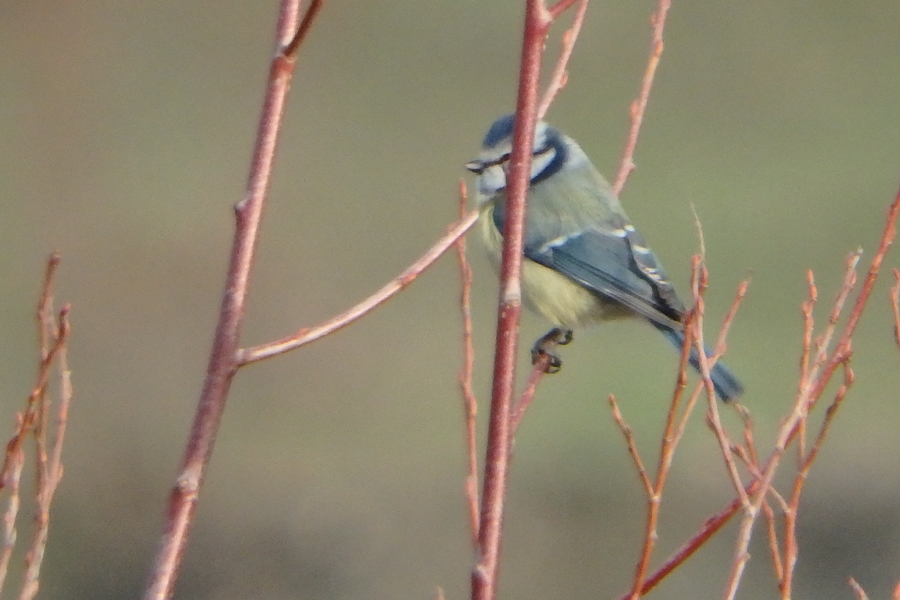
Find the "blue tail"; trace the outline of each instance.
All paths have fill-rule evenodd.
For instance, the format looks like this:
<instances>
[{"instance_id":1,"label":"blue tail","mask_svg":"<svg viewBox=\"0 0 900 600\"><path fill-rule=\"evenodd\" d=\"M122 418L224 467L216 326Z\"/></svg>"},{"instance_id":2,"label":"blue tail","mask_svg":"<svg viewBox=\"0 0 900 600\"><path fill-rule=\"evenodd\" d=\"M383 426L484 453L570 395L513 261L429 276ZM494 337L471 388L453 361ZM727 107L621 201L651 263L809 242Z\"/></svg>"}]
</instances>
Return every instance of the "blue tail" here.
<instances>
[{"instance_id":1,"label":"blue tail","mask_svg":"<svg viewBox=\"0 0 900 600\"><path fill-rule=\"evenodd\" d=\"M717 362L710 372L710 377L717 395L723 401L727 402L741 396L744 391L743 386L727 366L721 362ZM681 350L684 342L684 333L657 323L651 322L677 349ZM698 356L696 348L692 348L688 361L695 370L700 371ZM710 350L706 348L707 357L712 354Z\"/></svg>"}]
</instances>

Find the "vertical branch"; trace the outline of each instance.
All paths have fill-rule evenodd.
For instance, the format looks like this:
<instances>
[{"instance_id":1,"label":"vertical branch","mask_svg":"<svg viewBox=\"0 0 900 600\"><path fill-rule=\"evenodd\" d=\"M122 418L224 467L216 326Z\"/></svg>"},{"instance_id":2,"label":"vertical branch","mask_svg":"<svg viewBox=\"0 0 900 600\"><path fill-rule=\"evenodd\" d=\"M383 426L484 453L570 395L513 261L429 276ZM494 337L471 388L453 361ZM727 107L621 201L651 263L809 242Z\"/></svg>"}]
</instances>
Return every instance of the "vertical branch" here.
<instances>
[{"instance_id":1,"label":"vertical branch","mask_svg":"<svg viewBox=\"0 0 900 600\"><path fill-rule=\"evenodd\" d=\"M211 454L230 386L238 365L237 353L251 269L286 101L294 68L297 49L321 3L312 4L302 27L296 27L300 0L282 0L277 27L275 55L270 66L267 89L257 134L256 143L245 196L235 206L236 225L226 283L205 379L178 477L170 495L165 526L149 583L144 595L144 600L160 600L171 597L199 497L199 492Z\"/></svg>"},{"instance_id":2,"label":"vertical branch","mask_svg":"<svg viewBox=\"0 0 900 600\"><path fill-rule=\"evenodd\" d=\"M68 320L69 308L67 304L55 317L52 292L54 276L60 260L58 254L52 254L48 261L36 316L38 326L39 356L38 373L26 403L25 410L17 415L15 433L7 444L3 465L0 471L0 489L9 489L9 498L2 519L2 549L0 553L0 591L5 583L11 557L17 538L16 522L21 504L20 488L21 474L27 457L24 448L28 436L34 437L36 475L35 480L35 498L36 504L31 544L25 554L25 565L19 598L29 600L36 596L39 585L39 577L48 537L51 504L62 475L61 458L67 412L71 395L71 386L67 355L67 346L70 329ZM59 373L59 398L57 418L50 455L47 451L50 437L53 395L48 389L54 367Z\"/></svg>"},{"instance_id":3,"label":"vertical branch","mask_svg":"<svg viewBox=\"0 0 900 600\"><path fill-rule=\"evenodd\" d=\"M679 367L679 374L669 407L661 443L655 481L649 486L645 483L647 495L647 513L641 554L636 567L629 599L638 600L644 592L648 571L658 535L657 528L663 493L676 449L684 429L678 424L687 421L688 413L694 406L694 402L690 401L682 419L678 418L686 380L686 372L692 341L696 333L694 325L696 314L691 310L685 317L685 341L683 345ZM699 262L695 256L692 267L692 281L696 281Z\"/></svg>"},{"instance_id":4,"label":"vertical branch","mask_svg":"<svg viewBox=\"0 0 900 600\"><path fill-rule=\"evenodd\" d=\"M900 191L887 211L883 233L868 272L835 349L817 374L808 374L812 335L811 323L807 323L817 293L810 274L810 299L804 304L803 311L806 327L801 364L802 377L809 378L808 384L801 384L797 397L805 397L809 401L818 397L829 382L835 369L846 362L850 356L851 340L868 300L884 259L896 236L896 222L900 213ZM726 593L727 598L734 597L743 568L749 557L746 551L755 515L765 503L765 497L771 490L771 482L785 448L796 435L799 418L795 411L785 422L779 432L775 447L762 467L754 468L754 479L745 488L746 495L751 497L751 511L746 514L739 533L739 543L736 550ZM735 498L725 507L705 522L701 529L667 560L644 584L641 593L645 594L687 559L743 507L741 498ZM749 451L756 465L756 451L747 433ZM855 266L855 254L848 257L848 268ZM900 583L894 592L895 600L900 600ZM845 276L845 285L851 276L848 272ZM809 390L806 395L802 390Z\"/></svg>"},{"instance_id":5,"label":"vertical branch","mask_svg":"<svg viewBox=\"0 0 900 600\"><path fill-rule=\"evenodd\" d=\"M874 255L865 279L857 296L834 350L828 356L826 349L841 309L855 282L855 269L859 259L859 252L851 254L847 259L844 283L835 301L826 331L817 341L817 355L813 363L809 382L801 387L791 413L777 433L775 446L757 480L758 486L754 493L750 508L746 510L740 528L732 569L727 585L726 598L734 598L746 563L749 558L747 551L754 522L771 484L787 446L796 435L802 421L825 389L838 366L847 362L852 354L851 344L856 328L863 313L884 259L896 235L896 223L900 210L900 191L887 210L885 225L877 250Z\"/></svg>"},{"instance_id":6,"label":"vertical branch","mask_svg":"<svg viewBox=\"0 0 900 600\"><path fill-rule=\"evenodd\" d=\"M629 175L635 168L633 158L641 125L652 87L655 75L663 50L663 33L666 17L671 4L671 0L659 0L657 12L651 17L652 34L650 48L650 53L639 96L632 103L630 109L631 126L623 154L622 160L614 182L613 188L616 195L620 195L622 190Z\"/></svg>"},{"instance_id":7,"label":"vertical branch","mask_svg":"<svg viewBox=\"0 0 900 600\"><path fill-rule=\"evenodd\" d=\"M702 257L695 264L696 275L693 279L692 291L694 303L694 346L696 350L702 378L702 384L705 390L709 409L707 415L707 422L716 437L729 477L737 493L745 507L750 503L746 495L731 450L732 444L721 422L713 385L710 376L710 370L712 366L706 354L703 336L703 320L705 309L703 294L707 286L708 273Z\"/></svg>"},{"instance_id":8,"label":"vertical branch","mask_svg":"<svg viewBox=\"0 0 900 600\"><path fill-rule=\"evenodd\" d=\"M461 285L460 305L463 322L463 339L464 363L459 379L461 390L463 396L468 462L468 473L465 487L470 517L470 528L473 546L477 548L479 527L478 496L478 469L476 424L477 402L472 385L472 378L474 367L474 349L472 339L472 325L470 296L473 276L471 268L466 257L466 236L460 236L456 242L457 255L460 267ZM459 189L460 219L465 218L467 206L467 193L465 183L461 181Z\"/></svg>"},{"instance_id":9,"label":"vertical branch","mask_svg":"<svg viewBox=\"0 0 900 600\"><path fill-rule=\"evenodd\" d=\"M30 600L36 596L39 588L39 578L49 534L50 514L51 504L62 475L61 454L69 403L71 399L71 385L67 354L67 346L70 327L68 320L69 307L65 306L60 312L58 322L54 327L55 332L53 348L48 356L56 361L60 379L60 396L56 428L51 457L47 453L47 443L50 418L50 399L45 387L40 397L39 414L34 431L37 449L36 460L38 473L37 478L35 529L30 548L26 553L22 588L19 598L23 600Z\"/></svg>"},{"instance_id":10,"label":"vertical branch","mask_svg":"<svg viewBox=\"0 0 900 600\"><path fill-rule=\"evenodd\" d=\"M763 504L763 511L766 525L767 537L769 544L769 549L772 560L776 578L780 583L784 577L784 566L781 557L781 553L778 540L776 528L776 519L774 511L769 503L767 502Z\"/></svg>"},{"instance_id":11,"label":"vertical branch","mask_svg":"<svg viewBox=\"0 0 900 600\"><path fill-rule=\"evenodd\" d=\"M580 32L587 8L588 0L579 0L579 5L572 24L568 30L563 34L562 49L548 87L543 96L537 111L537 120L543 119L556 96L566 84L568 78L567 65L574 49L575 42ZM557 5L550 9L552 15Z\"/></svg>"},{"instance_id":12,"label":"vertical branch","mask_svg":"<svg viewBox=\"0 0 900 600\"><path fill-rule=\"evenodd\" d=\"M512 155L510 162L500 280L500 304L497 329L493 381L480 521L478 558L472 573L472 600L489 600L495 598L505 495L507 484L511 435L510 410L513 391L521 304L521 284L520 279L524 242L524 214L536 120L538 84L543 47L552 20L541 0L527 0Z\"/></svg>"},{"instance_id":13,"label":"vertical branch","mask_svg":"<svg viewBox=\"0 0 900 600\"><path fill-rule=\"evenodd\" d=\"M613 416L625 436L650 500L643 547L631 591L622 600L630 600L645 595L664 578L689 558L719 530L723 527L742 505L741 500L737 499L717 515L707 520L702 529L654 573L647 577L649 564L656 537L656 526L663 488L658 484L651 484L642 470L643 466L635 456L631 435L618 412L617 406L613 406ZM699 311L691 310L685 316L685 339L683 343L678 375L672 398L660 455L661 466L666 465L661 478L658 473L656 481L664 483L674 455L675 446L682 437L689 417L705 385L698 386L685 403L679 420L677 414L687 379L688 358L701 325L698 321ZM747 281L743 281L739 287L730 309L723 322L717 345L720 349L724 348L726 334L746 293ZM702 285L700 279L701 257L695 256L692 265L692 288L696 307ZM747 431L749 436L749 416L744 414ZM754 489L755 483L747 487L747 493ZM751 447L750 454L754 456L755 452Z\"/></svg>"},{"instance_id":14,"label":"vertical branch","mask_svg":"<svg viewBox=\"0 0 900 600\"><path fill-rule=\"evenodd\" d=\"M0 591L2 591L6 578L9 564L15 545L17 537L16 522L20 506L20 487L21 475L24 465L25 456L20 444L15 444L16 437L7 445L1 484L8 490L9 496L3 516L3 531L2 550L0 550ZM17 431L21 431L23 426L23 418L18 414L17 425Z\"/></svg>"},{"instance_id":15,"label":"vertical branch","mask_svg":"<svg viewBox=\"0 0 900 600\"><path fill-rule=\"evenodd\" d=\"M844 362L844 380L827 410L822 424L816 439L808 454L801 457L789 502L785 510L784 525L785 548L783 561L784 571L780 586L783 599L788 600L792 597L792 591L793 573L797 560L799 548L796 529L801 495L812 466L816 459L835 416L846 396L847 391L854 381L853 370Z\"/></svg>"},{"instance_id":16,"label":"vertical branch","mask_svg":"<svg viewBox=\"0 0 900 600\"><path fill-rule=\"evenodd\" d=\"M895 284L891 287L890 296L891 304L893 312L894 324L894 331L895 341L900 349L900 270L894 268L893 272L895 279Z\"/></svg>"},{"instance_id":17,"label":"vertical branch","mask_svg":"<svg viewBox=\"0 0 900 600\"><path fill-rule=\"evenodd\" d=\"M858 263L859 251L847 257L844 280L833 305L830 319L825 331L816 341L816 353L808 367L807 381L802 384L794 401L791 413L780 428L774 448L765 467L757 477L759 487L749 502L744 502L744 514L740 526L732 562L732 568L726 584L725 598L731 600L736 596L749 556L748 550L753 528L767 496L770 492L773 479L788 446L804 426L810 410L821 392L813 395L812 390L817 388L823 375L831 373L821 369L828 361L828 348L838 316L856 281L855 269ZM813 299L818 295L810 276L810 299L804 305L804 317L811 311ZM841 353L841 363L849 358L839 343L831 357L832 361ZM790 577L792 565L783 559L783 570L786 579ZM786 540L785 557L789 557L793 551L790 545L790 540ZM804 335L804 353L806 355L807 339ZM801 360L801 366L809 359ZM812 325L807 322L806 328Z\"/></svg>"}]
</instances>

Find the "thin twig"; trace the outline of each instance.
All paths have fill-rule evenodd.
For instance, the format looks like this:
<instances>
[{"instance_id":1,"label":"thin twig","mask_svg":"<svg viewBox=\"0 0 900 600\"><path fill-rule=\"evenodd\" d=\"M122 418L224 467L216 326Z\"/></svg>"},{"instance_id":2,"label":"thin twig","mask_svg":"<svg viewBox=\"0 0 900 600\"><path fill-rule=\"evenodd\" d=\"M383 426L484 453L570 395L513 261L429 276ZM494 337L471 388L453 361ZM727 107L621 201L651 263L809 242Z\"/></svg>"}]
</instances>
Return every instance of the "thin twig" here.
<instances>
[{"instance_id":1,"label":"thin twig","mask_svg":"<svg viewBox=\"0 0 900 600\"><path fill-rule=\"evenodd\" d=\"M856 595L857 600L868 600L868 597L863 589L853 577L850 577L848 581L849 585Z\"/></svg>"},{"instance_id":2,"label":"thin twig","mask_svg":"<svg viewBox=\"0 0 900 600\"><path fill-rule=\"evenodd\" d=\"M310 328L302 328L295 333L279 340L238 350L236 363L238 367L270 358L293 350L315 341L345 327L387 301L414 281L423 271L429 267L460 239L474 224L478 220L479 210L474 210L469 213L417 260L400 274L376 292L356 305L321 324Z\"/></svg>"},{"instance_id":3,"label":"thin twig","mask_svg":"<svg viewBox=\"0 0 900 600\"><path fill-rule=\"evenodd\" d=\"M16 521L21 505L20 488L21 475L26 457L24 446L29 434L35 440L35 492L36 506L31 544L25 555L25 565L19 598L29 600L35 597L39 586L39 577L48 537L51 504L62 475L61 458L65 429L66 414L71 396L71 384L67 358L67 343L70 331L68 320L68 304L55 317L53 305L53 284L60 257L54 253L48 260L41 292L35 315L38 328L39 356L38 373L23 412L17 415L15 433L7 444L4 462L0 475L0 489L9 489L9 498L2 519L3 548L0 552L0 591L5 583L9 564L17 536ZM56 423L53 433L51 452L47 452L51 431L50 411L53 401L48 389L51 373L55 367L59 373L59 402Z\"/></svg>"},{"instance_id":4,"label":"thin twig","mask_svg":"<svg viewBox=\"0 0 900 600\"><path fill-rule=\"evenodd\" d=\"M50 514L51 505L62 475L61 453L67 419L68 408L71 398L71 385L67 354L67 345L70 329L68 318L69 309L68 305L61 310L55 328L57 335L54 346L55 350L49 355L55 359L60 377L60 398L57 416L57 423L51 456L46 455L50 406L49 394L41 393L42 402L40 408L41 414L34 432L37 443L37 480L35 529L31 545L25 556L25 570L23 576L23 583L19 598L23 600L31 600L38 594L39 578L49 534Z\"/></svg>"},{"instance_id":5,"label":"thin twig","mask_svg":"<svg viewBox=\"0 0 900 600\"><path fill-rule=\"evenodd\" d=\"M238 367L237 354L251 272L258 238L260 224L267 196L277 144L292 76L296 61L282 52L296 35L300 0L282 0L276 30L276 51L270 64L267 86L245 195L235 206L235 228L230 259L219 316L204 383L177 478L170 494L164 527L148 584L143 596L145 600L161 600L171 597L178 574L199 498L199 493L212 452L232 380Z\"/></svg>"},{"instance_id":6,"label":"thin twig","mask_svg":"<svg viewBox=\"0 0 900 600\"><path fill-rule=\"evenodd\" d=\"M797 561L799 549L797 537L797 519L799 512L800 498L812 466L819 453L832 422L854 380L852 369L844 362L844 381L837 391L834 399L828 408L816 439L808 454L802 457L794 481L791 497L785 510L784 519L784 543L783 572L779 580L783 600L789 600L792 596L793 573Z\"/></svg>"},{"instance_id":7,"label":"thin twig","mask_svg":"<svg viewBox=\"0 0 900 600\"><path fill-rule=\"evenodd\" d=\"M474 393L472 383L474 367L474 348L472 338L473 331L471 309L472 270L466 256L466 236L460 236L456 242L457 257L459 262L461 282L460 307L463 324L463 342L464 364L459 376L466 427L466 437L468 460L468 473L465 486L470 518L470 530L473 547L477 547L479 526L478 469L476 424L477 410L477 400ZM460 218L465 219L467 207L467 190L464 182L460 180L459 197Z\"/></svg>"},{"instance_id":8,"label":"thin twig","mask_svg":"<svg viewBox=\"0 0 900 600\"><path fill-rule=\"evenodd\" d=\"M732 325L737 314L737 312L746 296L749 285L749 280L745 279L740 282L731 305L720 327L716 343L714 357L717 362L723 356L727 348L726 339Z\"/></svg>"},{"instance_id":9,"label":"thin twig","mask_svg":"<svg viewBox=\"0 0 900 600\"><path fill-rule=\"evenodd\" d=\"M875 283L885 256L896 235L896 221L900 212L900 190L888 209L885 225L880 242L865 279L835 348L828 359L824 359L822 365L815 376L799 393L792 412L778 432L775 445L762 471L762 477L754 494L750 509L745 511L740 528L731 571L726 587L726 599L734 598L749 555L747 551L754 522L787 446L796 434L799 423L828 384L837 367L848 360L851 355L851 341ZM847 270L852 272L856 264L852 254L847 263ZM853 282L853 275L848 272L845 276L844 287ZM835 303L843 303L841 291ZM826 339L820 338L820 348L825 346Z\"/></svg>"},{"instance_id":10,"label":"thin twig","mask_svg":"<svg viewBox=\"0 0 900 600\"><path fill-rule=\"evenodd\" d=\"M8 571L8 567L17 538L16 521L20 507L20 489L21 473L24 466L25 456L20 444L11 443L7 446L3 472L2 484L9 492L6 509L3 514L3 547L0 553L0 592L3 589ZM16 432L21 431L23 426L23 418L18 414Z\"/></svg>"},{"instance_id":11,"label":"thin twig","mask_svg":"<svg viewBox=\"0 0 900 600\"><path fill-rule=\"evenodd\" d=\"M611 407L613 416L616 423L625 438L628 449L637 469L646 494L651 497L654 492L653 484L650 480L635 442L632 428L626 423L623 417L613 394L610 394L608 399Z\"/></svg>"},{"instance_id":12,"label":"thin twig","mask_svg":"<svg viewBox=\"0 0 900 600\"><path fill-rule=\"evenodd\" d=\"M59 334L62 338L57 357L57 369L59 376L59 403L56 415L56 423L52 445L52 452L49 464L49 474L53 487L53 493L60 482L63 473L62 458L62 450L68 423L68 413L73 394L71 378L71 372L68 362L68 345L67 341L71 333L71 327L68 317L70 310L70 305L65 305L59 315Z\"/></svg>"},{"instance_id":13,"label":"thin twig","mask_svg":"<svg viewBox=\"0 0 900 600\"><path fill-rule=\"evenodd\" d=\"M645 591L649 566L658 536L657 529L659 514L664 490L676 448L681 439L689 412L695 406L695 397L688 401L683 417L679 418L679 410L687 376L686 373L691 346L696 335L696 313L693 308L684 318L685 341L683 345L678 380L669 407L661 443L655 481L647 487L647 515L645 521L644 536L640 556L636 567L630 596L631 600L637 600ZM699 257L694 256L692 267L692 282L696 282L698 273Z\"/></svg>"},{"instance_id":14,"label":"thin twig","mask_svg":"<svg viewBox=\"0 0 900 600\"><path fill-rule=\"evenodd\" d=\"M779 582L783 581L784 575L784 566L781 557L781 552L777 535L775 514L769 502L763 503L763 512L765 519L768 542L776 577Z\"/></svg>"},{"instance_id":15,"label":"thin twig","mask_svg":"<svg viewBox=\"0 0 900 600\"><path fill-rule=\"evenodd\" d=\"M800 305L804 323L804 330L801 349L800 372L797 394L801 395L810 387L813 376L810 364L814 333L814 309L818 299L818 292L812 270L807 270L808 299ZM797 445L798 461L802 461L805 453L806 434L805 429L805 419L801 419L798 425L798 441Z\"/></svg>"},{"instance_id":16,"label":"thin twig","mask_svg":"<svg viewBox=\"0 0 900 600\"><path fill-rule=\"evenodd\" d=\"M511 408L511 436L514 437L525 414L533 401L538 385L546 373L550 362L550 353L557 347L558 343L556 340L546 340L542 342L544 350L546 350L532 366L528 379L522 393Z\"/></svg>"},{"instance_id":17,"label":"thin twig","mask_svg":"<svg viewBox=\"0 0 900 600\"><path fill-rule=\"evenodd\" d=\"M894 268L893 272L895 279L895 284L891 287L890 294L891 303L893 311L895 341L900 349L900 270Z\"/></svg>"},{"instance_id":18,"label":"thin twig","mask_svg":"<svg viewBox=\"0 0 900 600\"><path fill-rule=\"evenodd\" d=\"M633 159L640 129L652 87L655 75L663 50L663 33L667 14L671 4L670 0L659 0L658 9L651 18L652 31L649 58L638 97L632 103L630 109L631 126L619 168L614 183L613 188L616 195L620 195L628 177L635 167Z\"/></svg>"},{"instance_id":19,"label":"thin twig","mask_svg":"<svg viewBox=\"0 0 900 600\"><path fill-rule=\"evenodd\" d=\"M563 35L561 52L549 83L537 110L537 120L543 120L550 106L558 94L567 83L568 75L567 66L582 26L587 7L588 0L580 0L572 25ZM552 7L550 11L552 15L556 7Z\"/></svg>"},{"instance_id":20,"label":"thin twig","mask_svg":"<svg viewBox=\"0 0 900 600\"><path fill-rule=\"evenodd\" d=\"M710 370L714 365L717 358L713 357L712 361L707 357L703 337L703 319L705 306L703 296L708 275L705 265L700 261L695 261L695 275L692 279L692 289L695 318L693 323L694 333L694 345L699 361L700 369L708 403L707 422L714 433L720 449L727 471L738 496L746 508L749 501L744 492L744 485L741 479L731 451L732 444L721 422L716 396L710 375ZM721 343L724 347L724 337ZM739 294L738 299L743 297Z\"/></svg>"},{"instance_id":21,"label":"thin twig","mask_svg":"<svg viewBox=\"0 0 900 600\"><path fill-rule=\"evenodd\" d=\"M323 4L325 0L312 0L305 13L299 26L296 31L296 33L289 43L283 48L283 56L287 59L292 60L296 60L298 52Z\"/></svg>"}]
</instances>

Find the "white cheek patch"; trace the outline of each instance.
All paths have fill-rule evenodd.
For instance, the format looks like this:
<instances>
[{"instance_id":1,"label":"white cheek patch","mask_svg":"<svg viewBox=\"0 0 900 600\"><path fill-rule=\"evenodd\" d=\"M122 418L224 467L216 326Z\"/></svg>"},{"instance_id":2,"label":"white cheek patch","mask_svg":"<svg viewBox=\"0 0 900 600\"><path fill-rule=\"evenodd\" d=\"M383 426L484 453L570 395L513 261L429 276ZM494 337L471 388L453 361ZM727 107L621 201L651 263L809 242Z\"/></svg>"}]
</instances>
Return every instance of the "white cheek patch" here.
<instances>
[{"instance_id":1,"label":"white cheek patch","mask_svg":"<svg viewBox=\"0 0 900 600\"><path fill-rule=\"evenodd\" d=\"M506 187L506 175L504 170L501 165L492 165L484 170L478 180L479 192L486 196L491 196L502 190Z\"/></svg>"},{"instance_id":2,"label":"white cheek patch","mask_svg":"<svg viewBox=\"0 0 900 600\"><path fill-rule=\"evenodd\" d=\"M550 164L556 158L556 150L552 147L547 150L533 155L532 159L531 174L531 179L537 178Z\"/></svg>"}]
</instances>

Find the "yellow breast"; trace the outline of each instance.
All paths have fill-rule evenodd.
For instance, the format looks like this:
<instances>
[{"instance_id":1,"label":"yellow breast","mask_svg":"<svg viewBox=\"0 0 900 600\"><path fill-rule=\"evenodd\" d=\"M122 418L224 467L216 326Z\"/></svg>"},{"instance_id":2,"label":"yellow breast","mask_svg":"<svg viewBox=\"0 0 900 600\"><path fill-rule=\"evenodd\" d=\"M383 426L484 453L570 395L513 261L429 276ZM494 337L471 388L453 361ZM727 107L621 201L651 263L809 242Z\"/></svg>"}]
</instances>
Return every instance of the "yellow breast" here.
<instances>
[{"instance_id":1,"label":"yellow breast","mask_svg":"<svg viewBox=\"0 0 900 600\"><path fill-rule=\"evenodd\" d=\"M586 289L567 277L555 271L525 258L523 263L522 282L523 299L526 306L543 316L554 325L567 329L574 329L594 322L631 316L633 314L622 306ZM499 270L499 265L502 247L502 236L493 221L494 202L486 202L481 210L480 225L483 240L494 267Z\"/></svg>"}]
</instances>

